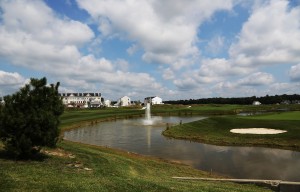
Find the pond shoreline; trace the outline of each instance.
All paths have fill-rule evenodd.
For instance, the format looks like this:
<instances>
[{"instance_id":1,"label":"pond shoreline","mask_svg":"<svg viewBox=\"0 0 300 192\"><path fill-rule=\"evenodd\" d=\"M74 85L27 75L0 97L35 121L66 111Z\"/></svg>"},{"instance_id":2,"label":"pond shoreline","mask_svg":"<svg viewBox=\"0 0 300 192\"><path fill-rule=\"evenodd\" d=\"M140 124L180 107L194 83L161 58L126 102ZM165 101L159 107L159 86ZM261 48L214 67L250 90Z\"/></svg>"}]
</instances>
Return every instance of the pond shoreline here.
<instances>
[{"instance_id":1,"label":"pond shoreline","mask_svg":"<svg viewBox=\"0 0 300 192\"><path fill-rule=\"evenodd\" d=\"M158 127L155 126L141 125L143 118L119 120L81 128L77 130L66 132L65 139L70 141L93 145L107 147L135 153L147 156L151 156L189 165L197 169L209 172L213 171L221 175L225 175L236 178L250 178L265 179L298 180L291 166L300 167L300 163L298 158L300 154L294 151L277 149L270 149L263 147L248 147L244 145L240 147L235 146L225 146L209 145L197 142L186 142L186 140L172 139L168 139L160 133L165 129L165 125ZM181 117L169 116L160 118L161 122L174 122L178 123L182 120L184 126L186 122L192 122L202 117ZM283 176L273 167L290 167ZM267 159L272 158L271 165ZM265 170L257 172L252 170ZM233 159L239 159L239 161L233 161ZM283 157L286 161L281 161ZM233 170L241 170L237 172Z\"/></svg>"},{"instance_id":2,"label":"pond shoreline","mask_svg":"<svg viewBox=\"0 0 300 192\"><path fill-rule=\"evenodd\" d=\"M297 145L297 147L290 147L272 144L263 144L245 143L241 144L235 143L231 143L223 141L212 141L204 139L188 137L184 137L178 136L170 135L163 133L165 132L164 130L161 134L167 138L171 139L175 139L179 140L195 142L203 144L213 145L223 147L256 147L265 148L276 149L287 150L291 151L300 152L300 150Z\"/></svg>"},{"instance_id":3,"label":"pond shoreline","mask_svg":"<svg viewBox=\"0 0 300 192\"><path fill-rule=\"evenodd\" d=\"M178 125L166 125L166 129L160 133L167 138L172 139L184 140L189 141L206 144L209 144L218 146L222 146L253 147L263 147L277 149L281 149L295 151L299 152L300 150L300 145L285 145L273 143L269 144L269 143L260 144L262 143L246 142L241 143L235 142L229 142L224 139L225 138L220 137L219 140L212 140L208 138L204 138L197 136L186 136L178 135L175 133L170 132L170 128L173 128L177 126L181 126L179 122ZM63 128L61 128L60 135L60 140L64 139L63 138L64 132L72 130L81 128L87 126L91 126L104 122L114 121L122 119L132 119L142 117L145 115L143 114L133 114L135 115L115 116L104 118L100 118L91 120L87 120L79 122ZM179 116L177 115L173 115L169 113L155 113L166 117L171 116ZM195 114L191 116L198 116L198 114ZM190 116L188 115L179 115L182 116ZM214 115L210 117L214 117L216 115Z\"/></svg>"},{"instance_id":4,"label":"pond shoreline","mask_svg":"<svg viewBox=\"0 0 300 192\"><path fill-rule=\"evenodd\" d=\"M176 139L192 141L196 142L216 145L221 146L234 146L257 147L265 147L269 148L290 150L300 152L300 142L299 138L296 138L297 134L300 133L300 120L297 121L293 120L257 120L251 117L223 116L224 117L218 116L220 117L210 117L204 120L193 122L186 124L181 125L173 126L165 130L161 133L166 137ZM271 135L241 134L231 133L230 130L238 127L249 128L254 127L269 127L275 129L280 130L280 126L284 128L288 132L275 135Z\"/></svg>"}]
</instances>

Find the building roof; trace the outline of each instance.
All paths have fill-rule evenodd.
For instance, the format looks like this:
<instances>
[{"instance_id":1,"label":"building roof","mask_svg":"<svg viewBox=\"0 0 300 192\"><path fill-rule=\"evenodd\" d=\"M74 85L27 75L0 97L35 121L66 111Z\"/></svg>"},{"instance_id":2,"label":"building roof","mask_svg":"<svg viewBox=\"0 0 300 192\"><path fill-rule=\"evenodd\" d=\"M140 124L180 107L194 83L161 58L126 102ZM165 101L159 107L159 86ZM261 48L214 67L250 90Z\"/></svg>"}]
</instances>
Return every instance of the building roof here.
<instances>
[{"instance_id":1,"label":"building roof","mask_svg":"<svg viewBox=\"0 0 300 192\"><path fill-rule=\"evenodd\" d=\"M60 96L64 96L67 97L71 96L78 97L90 97L88 96L97 97L101 97L101 93L59 93Z\"/></svg>"},{"instance_id":2,"label":"building roof","mask_svg":"<svg viewBox=\"0 0 300 192\"><path fill-rule=\"evenodd\" d=\"M144 99L152 99L158 96L150 96L152 97L147 97Z\"/></svg>"}]
</instances>

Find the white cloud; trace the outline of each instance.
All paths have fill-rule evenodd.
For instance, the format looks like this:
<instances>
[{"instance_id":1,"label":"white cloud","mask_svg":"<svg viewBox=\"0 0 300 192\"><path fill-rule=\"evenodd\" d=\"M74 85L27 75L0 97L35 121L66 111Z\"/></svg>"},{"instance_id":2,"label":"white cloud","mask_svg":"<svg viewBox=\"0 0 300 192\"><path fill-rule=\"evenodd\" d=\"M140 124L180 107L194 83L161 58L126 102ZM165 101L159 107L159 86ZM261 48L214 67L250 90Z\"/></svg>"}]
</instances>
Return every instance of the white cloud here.
<instances>
[{"instance_id":1,"label":"white cloud","mask_svg":"<svg viewBox=\"0 0 300 192\"><path fill-rule=\"evenodd\" d=\"M275 83L270 85L268 89L266 94L273 95L288 94L292 94L299 93L299 91L300 83L288 83L282 82L284 83Z\"/></svg>"},{"instance_id":2,"label":"white cloud","mask_svg":"<svg viewBox=\"0 0 300 192\"><path fill-rule=\"evenodd\" d=\"M241 79L237 81L237 84L241 86L253 86L268 85L274 82L274 78L271 74L262 72L257 72L252 74L251 74L246 77Z\"/></svg>"},{"instance_id":3,"label":"white cloud","mask_svg":"<svg viewBox=\"0 0 300 192\"><path fill-rule=\"evenodd\" d=\"M94 38L91 43L90 43L88 48L89 52L95 55L100 55L101 51L102 51L101 46L102 40L100 36L99 36L95 38Z\"/></svg>"},{"instance_id":4,"label":"white cloud","mask_svg":"<svg viewBox=\"0 0 300 192\"><path fill-rule=\"evenodd\" d=\"M219 92L223 92L223 90L229 90L233 91L235 89L236 85L230 82L220 82L216 84L215 84L212 89L215 91Z\"/></svg>"},{"instance_id":5,"label":"white cloud","mask_svg":"<svg viewBox=\"0 0 300 192\"><path fill-rule=\"evenodd\" d=\"M218 36L213 37L208 43L206 49L207 51L213 55L216 55L220 53L223 49L225 45L225 37L221 36L218 35Z\"/></svg>"},{"instance_id":6,"label":"white cloud","mask_svg":"<svg viewBox=\"0 0 300 192\"><path fill-rule=\"evenodd\" d=\"M60 19L54 14L50 8L45 5L42 1L14 0L9 1L5 0L0 3L3 12L2 19L6 30L10 33L20 31L26 32L29 37L34 37L37 41L49 44L72 45L80 45L90 40L94 35L87 25L81 23L77 21L66 19Z\"/></svg>"},{"instance_id":7,"label":"white cloud","mask_svg":"<svg viewBox=\"0 0 300 192\"><path fill-rule=\"evenodd\" d=\"M71 68L63 70L63 73L58 75L58 72L56 73L57 77L61 79L62 85L65 88L61 90L85 91L96 90L100 91L106 97L113 98L118 97L124 95L129 95L129 93L135 92L140 94L140 96L146 93L157 92L162 93L165 89L161 84L157 83L155 79L146 73L142 73L128 72L129 63L127 61L120 59L113 61L103 58L98 59L91 55L81 57L77 62L73 64Z\"/></svg>"},{"instance_id":8,"label":"white cloud","mask_svg":"<svg viewBox=\"0 0 300 192\"><path fill-rule=\"evenodd\" d=\"M292 81L300 81L300 63L296 65L295 65L290 68L289 74Z\"/></svg>"},{"instance_id":9,"label":"white cloud","mask_svg":"<svg viewBox=\"0 0 300 192\"><path fill-rule=\"evenodd\" d=\"M262 71L261 68L263 67L281 64L288 64L299 63L300 59L300 47L297 40L300 39L300 7L289 7L288 1L260 1L255 4L248 20L245 22L236 42L231 45L229 52L229 58L211 58L203 59L200 63L200 68L189 72L189 76L193 81L189 80L195 85L199 84L206 87L213 92L221 96L230 96L234 95L238 96L259 95L274 93L278 92L283 93L298 93L297 89L292 89L297 84L289 84L288 89L284 88L286 83L276 83L272 74L256 71ZM292 81L296 82L300 80L299 64L291 67L289 74ZM209 52L209 46L214 50L215 45L222 45L222 40L215 37L206 48ZM189 77L183 74L181 79L176 81L176 85L182 86L189 81L184 79ZM196 91L200 86L193 86ZM241 78L234 81L233 78Z\"/></svg>"},{"instance_id":10,"label":"white cloud","mask_svg":"<svg viewBox=\"0 0 300 192\"><path fill-rule=\"evenodd\" d=\"M237 86L239 85L235 82L223 81L216 84L209 88L211 91L212 92L220 97L242 97L256 95L259 93L255 88L257 87L241 86Z\"/></svg>"},{"instance_id":11,"label":"white cloud","mask_svg":"<svg viewBox=\"0 0 300 192\"><path fill-rule=\"evenodd\" d=\"M171 68L167 68L163 70L163 77L165 80L169 80L174 79L175 76L174 72Z\"/></svg>"},{"instance_id":12,"label":"white cloud","mask_svg":"<svg viewBox=\"0 0 300 192\"><path fill-rule=\"evenodd\" d=\"M272 74L261 72L256 72L245 77L237 80L232 80L232 82L228 81L223 81L219 82L212 87L212 90L217 93L224 97L228 97L226 96L232 97L232 95L239 96L246 96L266 94L268 93L268 90L266 90L266 86L268 87L272 86L275 80ZM260 87L263 87L264 91L261 90Z\"/></svg>"},{"instance_id":13,"label":"white cloud","mask_svg":"<svg viewBox=\"0 0 300 192\"><path fill-rule=\"evenodd\" d=\"M233 75L242 75L248 73L253 70L249 69L245 71L245 68L240 68L232 66L232 64L227 60L223 58L217 58L213 59L204 59L201 61L199 69L194 69L186 71L180 75L180 77L175 81L174 82L175 85L179 87L187 86L189 82L203 86L203 84L208 84L221 82ZM198 86L188 86L189 88L196 87Z\"/></svg>"},{"instance_id":14,"label":"white cloud","mask_svg":"<svg viewBox=\"0 0 300 192\"><path fill-rule=\"evenodd\" d=\"M98 21L99 29L103 35L116 35L131 39L139 46L144 49L143 59L148 62L165 63L174 65L179 60L188 56L192 56L199 53L199 51L195 44L197 41L197 32L198 28L203 21L211 17L217 10L230 10L233 6L231 1L216 0L212 2L211 1L193 0L187 3L180 0L172 0L158 1L160 0L148 1L144 0L134 1L127 0L123 1L112 0L104 1L97 1L77 0L80 7L88 12L94 19Z\"/></svg>"},{"instance_id":15,"label":"white cloud","mask_svg":"<svg viewBox=\"0 0 300 192\"><path fill-rule=\"evenodd\" d=\"M42 1L14 0L11 1L5 0L0 3L2 11L2 22L0 28L0 55L9 60L16 65L24 66L32 69L52 71L64 65L70 64L79 59L81 55L78 49L78 47L89 41L95 36L88 26L77 21L66 19L59 19L48 6Z\"/></svg>"},{"instance_id":16,"label":"white cloud","mask_svg":"<svg viewBox=\"0 0 300 192\"><path fill-rule=\"evenodd\" d=\"M6 86L17 85L24 84L25 80L21 75L15 72L13 73L2 71L0 71L0 85L3 86L8 85Z\"/></svg>"},{"instance_id":17,"label":"white cloud","mask_svg":"<svg viewBox=\"0 0 300 192\"><path fill-rule=\"evenodd\" d=\"M222 67L219 72L205 76L199 76L199 72L191 72L185 75L180 79L174 80L174 84L178 87L179 90L184 91L190 91L191 93L190 97L197 95L201 95L201 97L205 96L210 97L217 95L223 97L229 97L247 96L269 94L267 93L274 89L269 89L266 87L272 87L274 82L274 78L271 74L262 72L256 72L245 77L237 80L232 79L231 81L223 76L218 77L218 75L221 75Z\"/></svg>"},{"instance_id":18,"label":"white cloud","mask_svg":"<svg viewBox=\"0 0 300 192\"><path fill-rule=\"evenodd\" d=\"M98 23L99 25L98 30L101 31L102 35L105 36L112 36L112 35L114 32L110 22L108 19L109 18L104 17L100 17L102 18L99 18Z\"/></svg>"},{"instance_id":19,"label":"white cloud","mask_svg":"<svg viewBox=\"0 0 300 192\"><path fill-rule=\"evenodd\" d=\"M132 55L139 49L138 46L139 45L134 44L132 45L127 49L127 53L130 55Z\"/></svg>"},{"instance_id":20,"label":"white cloud","mask_svg":"<svg viewBox=\"0 0 300 192\"><path fill-rule=\"evenodd\" d=\"M80 48L87 43L91 43L90 47L86 47L92 49L101 43L101 39L98 37L94 39L94 33L86 24L66 18L60 18L42 1L18 0L5 0L0 2L1 9L0 40L0 56L9 63L29 69L42 72L47 74L49 80L60 81L62 86L60 90L87 91L93 91L97 90L112 97L116 96L116 92L122 95L127 93L130 90L141 94L154 91L161 93L167 90L148 74L142 73L127 72L130 64L126 61L122 59L109 60L103 57L97 59L93 54L82 55ZM1 78L2 83L6 85L10 85L7 79L9 75L10 79L21 79L20 75L13 73Z\"/></svg>"},{"instance_id":21,"label":"white cloud","mask_svg":"<svg viewBox=\"0 0 300 192\"><path fill-rule=\"evenodd\" d=\"M83 75L87 72L112 72L114 68L113 64L108 60L104 58L97 59L92 55L88 55L80 58L79 61L77 65L75 65L77 69L73 70L72 68L72 72L74 71L80 73L78 74L82 73Z\"/></svg>"},{"instance_id":22,"label":"white cloud","mask_svg":"<svg viewBox=\"0 0 300 192\"><path fill-rule=\"evenodd\" d=\"M300 44L298 43L300 39L300 24L299 20L300 16L300 7L289 8L288 1L277 1L269 1L254 7L251 15L246 23L244 24L238 39L238 42L232 45L230 49L230 56L235 65L257 67L265 65L283 64L287 63L288 64L298 62L300 61Z\"/></svg>"},{"instance_id":23,"label":"white cloud","mask_svg":"<svg viewBox=\"0 0 300 192\"><path fill-rule=\"evenodd\" d=\"M0 96L4 96L12 93L19 89L22 86L26 83L27 83L28 80L23 77L18 73L15 72L13 73L0 70Z\"/></svg>"},{"instance_id":24,"label":"white cloud","mask_svg":"<svg viewBox=\"0 0 300 192\"><path fill-rule=\"evenodd\" d=\"M194 78L190 77L186 77L186 78L174 80L174 85L176 85L176 87L180 90L188 91L189 90L193 90L198 87L198 83L196 82Z\"/></svg>"},{"instance_id":25,"label":"white cloud","mask_svg":"<svg viewBox=\"0 0 300 192\"><path fill-rule=\"evenodd\" d=\"M229 62L225 59L215 58L217 59L205 59L201 62L201 66L199 72L200 75L205 76L209 76L213 77L218 76L224 76L236 73L232 70L232 69Z\"/></svg>"},{"instance_id":26,"label":"white cloud","mask_svg":"<svg viewBox=\"0 0 300 192\"><path fill-rule=\"evenodd\" d=\"M130 65L126 60L122 59L118 59L114 62L115 66L115 68L118 70L120 70L126 72L130 69L129 68Z\"/></svg>"},{"instance_id":27,"label":"white cloud","mask_svg":"<svg viewBox=\"0 0 300 192\"><path fill-rule=\"evenodd\" d=\"M175 97L180 99L189 97L193 98L216 96L244 96L277 93L299 92L296 88L300 79L300 46L298 42L300 38L300 7L288 7L288 1L259 1L253 8L249 18L244 24L235 42L230 47L229 58L201 58L201 45L197 35L201 28L202 23L213 17L215 12L221 10L230 11L233 7L234 0L226 1L218 0L214 1L192 0L187 2L180 0L126 0L122 1L112 0L103 1L91 0L77 0L77 4L91 15L96 23L101 34L94 34L87 24L58 15L42 1L22 0L0 0L0 43L0 53L1 61L30 70L47 75L50 81L61 81L61 90L70 91L99 91L106 97L113 99L125 95L140 98L151 95L158 95L170 98ZM172 80L167 83L159 82L147 72L132 71L131 63L123 58L114 57L118 52L106 57L102 48L111 38L120 38L128 47L127 52L132 62L139 63L134 57L142 53L142 59L148 62L169 65L159 65L157 74L161 74L164 80ZM261 71L274 64L286 64L293 65L288 73L292 82L290 84L275 82L273 75ZM20 86L25 79L22 73L10 73L1 71L0 76L1 94L13 90L6 87L16 88ZM230 43L226 36L214 36L204 49L214 55L223 52L225 42ZM164 87L164 83L168 86L177 86L177 91ZM151 65L151 71L155 73ZM272 73L270 68L268 72Z\"/></svg>"}]
</instances>

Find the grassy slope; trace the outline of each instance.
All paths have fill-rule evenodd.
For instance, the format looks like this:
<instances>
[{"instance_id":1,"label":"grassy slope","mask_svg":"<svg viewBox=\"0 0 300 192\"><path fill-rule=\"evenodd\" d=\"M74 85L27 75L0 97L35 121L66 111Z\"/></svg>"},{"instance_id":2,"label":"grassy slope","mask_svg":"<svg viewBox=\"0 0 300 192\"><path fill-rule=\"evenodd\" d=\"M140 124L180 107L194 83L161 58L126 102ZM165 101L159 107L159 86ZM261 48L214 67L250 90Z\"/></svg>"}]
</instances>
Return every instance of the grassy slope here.
<instances>
[{"instance_id":1,"label":"grassy slope","mask_svg":"<svg viewBox=\"0 0 300 192\"><path fill-rule=\"evenodd\" d=\"M99 120L108 120L114 118L123 118L136 116L144 114L144 113L145 112L135 108L109 108L105 109L96 109L92 110L86 109L70 110L66 110L62 116L61 117L61 129L65 129L75 127L81 125L79 124L84 124L88 122Z\"/></svg>"},{"instance_id":2,"label":"grassy slope","mask_svg":"<svg viewBox=\"0 0 300 192\"><path fill-rule=\"evenodd\" d=\"M75 191L171 191L199 191L206 192L210 191L221 192L254 192L271 191L266 189L251 185L242 185L231 183L191 181L180 181L170 178L174 176L210 177L207 173L196 170L184 165L169 163L164 161L115 150L68 142L63 142L58 145L62 150L55 150L64 156L50 156L41 162L37 161L17 162L5 159L2 154L0 160L0 191ZM83 170L87 168L92 170ZM74 159L69 157L75 156Z\"/></svg>"},{"instance_id":3,"label":"grassy slope","mask_svg":"<svg viewBox=\"0 0 300 192\"><path fill-rule=\"evenodd\" d=\"M221 145L254 145L284 148L296 150L300 151L300 112L289 112L245 117L229 116L210 117L206 119L178 126L172 127L162 133L166 136L177 138L193 140ZM274 135L261 135L239 134L230 133L230 129L237 128L252 128L254 127L258 127L280 129L288 130L286 133Z\"/></svg>"}]
</instances>

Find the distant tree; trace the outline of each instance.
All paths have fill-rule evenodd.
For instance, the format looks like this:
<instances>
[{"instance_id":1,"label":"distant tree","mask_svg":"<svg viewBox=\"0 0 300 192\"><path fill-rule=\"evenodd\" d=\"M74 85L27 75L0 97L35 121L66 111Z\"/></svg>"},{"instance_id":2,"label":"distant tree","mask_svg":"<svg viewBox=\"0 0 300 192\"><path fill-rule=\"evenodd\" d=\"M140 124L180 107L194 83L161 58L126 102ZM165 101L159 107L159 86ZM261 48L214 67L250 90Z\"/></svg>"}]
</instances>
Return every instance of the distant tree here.
<instances>
[{"instance_id":1,"label":"distant tree","mask_svg":"<svg viewBox=\"0 0 300 192\"><path fill-rule=\"evenodd\" d=\"M47 81L45 77L41 79L37 79L31 78L30 84L27 84L17 92L15 94L4 97L5 104L0 109L0 139L3 141L6 151L18 158L28 158L40 151L41 147L45 146L54 147L58 141L59 133L59 116L63 113L64 107L61 99L58 93L59 82L55 85L47 86Z\"/></svg>"},{"instance_id":2,"label":"distant tree","mask_svg":"<svg viewBox=\"0 0 300 192\"><path fill-rule=\"evenodd\" d=\"M258 97L254 96L250 97L246 97L228 98L220 98L222 97L216 98L212 98L192 99L186 100L168 101L164 101L164 103L169 104L182 104L186 105L195 104L234 104L249 105L253 103L253 101L259 101L263 104L275 104L280 103L283 101L289 101L292 103L297 103L300 99L300 95L295 94L293 95L289 95L283 94L285 95L279 95L271 96L267 95L262 97Z\"/></svg>"}]
</instances>

